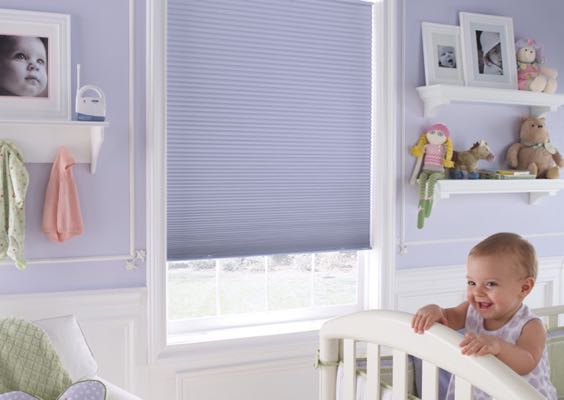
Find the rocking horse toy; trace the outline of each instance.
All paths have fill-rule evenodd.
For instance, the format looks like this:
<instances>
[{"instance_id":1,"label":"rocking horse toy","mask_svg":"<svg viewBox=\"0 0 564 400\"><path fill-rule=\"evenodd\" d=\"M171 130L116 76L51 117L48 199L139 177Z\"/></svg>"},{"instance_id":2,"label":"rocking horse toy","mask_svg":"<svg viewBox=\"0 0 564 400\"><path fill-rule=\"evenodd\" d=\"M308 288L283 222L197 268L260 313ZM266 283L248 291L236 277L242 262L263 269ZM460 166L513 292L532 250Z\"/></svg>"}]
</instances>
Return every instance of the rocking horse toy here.
<instances>
[{"instance_id":1,"label":"rocking horse toy","mask_svg":"<svg viewBox=\"0 0 564 400\"><path fill-rule=\"evenodd\" d=\"M495 156L493 152L490 149L488 145L483 139L471 145L473 146L468 150L460 152L454 151L453 156L454 168L451 173L451 177L455 179L462 179L466 177L469 179L478 179L479 175L477 171L476 172L478 160L486 160L490 162L494 160Z\"/></svg>"}]
</instances>

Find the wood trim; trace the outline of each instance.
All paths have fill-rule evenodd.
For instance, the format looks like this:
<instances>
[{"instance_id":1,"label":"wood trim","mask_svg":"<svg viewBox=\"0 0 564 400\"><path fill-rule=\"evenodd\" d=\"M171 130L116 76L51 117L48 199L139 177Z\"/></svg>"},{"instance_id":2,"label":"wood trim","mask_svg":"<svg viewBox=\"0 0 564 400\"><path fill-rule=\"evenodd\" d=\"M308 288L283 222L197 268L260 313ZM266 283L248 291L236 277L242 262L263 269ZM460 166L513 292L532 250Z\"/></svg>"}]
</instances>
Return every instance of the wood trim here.
<instances>
[{"instance_id":1,"label":"wood trim","mask_svg":"<svg viewBox=\"0 0 564 400\"><path fill-rule=\"evenodd\" d=\"M149 290L149 346L151 363L170 355L167 351L166 304L166 245L166 218L161 217L166 214L166 165L165 161L166 139L166 61L165 52L166 2L155 0L147 0L147 75L146 79L147 97L147 165L147 209L146 213L147 227L147 283ZM370 284L367 293L371 294L370 306L388 307L392 305L395 264L395 204L388 201L381 193L396 193L395 166L395 156L387 150L395 147L397 74L393 62L382 66L378 59L397 59L397 4L392 0L374 3L373 30L385 38L375 42L380 48L374 52L381 56L375 58L377 73L373 81L377 92L373 123L375 145L373 155L373 176L379 178L373 180L372 229L372 242L379 251L370 257L368 271L378 271L365 277ZM389 172L384 176L378 172L384 170Z\"/></svg>"},{"instance_id":2,"label":"wood trim","mask_svg":"<svg viewBox=\"0 0 564 400\"><path fill-rule=\"evenodd\" d=\"M166 50L166 1L148 0L147 5L146 68L147 72L146 81L146 107L147 111L146 132L147 149L146 170L147 181L146 190L147 205L146 209L147 241L148 256L147 261L147 286L149 290L148 312L149 324L148 336L149 342L149 360L154 363L165 349L167 340L166 286L166 218L162 217L166 215L166 165L165 161L166 139Z\"/></svg>"}]
</instances>

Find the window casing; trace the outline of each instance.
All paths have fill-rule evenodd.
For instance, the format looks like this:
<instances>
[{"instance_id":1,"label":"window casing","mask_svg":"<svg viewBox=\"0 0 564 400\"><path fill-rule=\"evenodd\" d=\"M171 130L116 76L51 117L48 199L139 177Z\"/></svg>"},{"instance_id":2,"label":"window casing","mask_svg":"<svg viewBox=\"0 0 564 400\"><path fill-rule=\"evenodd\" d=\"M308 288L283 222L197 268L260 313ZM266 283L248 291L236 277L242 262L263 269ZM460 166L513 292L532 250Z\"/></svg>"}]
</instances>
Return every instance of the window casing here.
<instances>
[{"instance_id":1,"label":"window casing","mask_svg":"<svg viewBox=\"0 0 564 400\"><path fill-rule=\"evenodd\" d=\"M382 195L373 198L371 219L378 222L373 231L376 251L364 252L365 262L361 279L365 306L393 306L393 298L391 290L393 286L393 262L395 247L393 219L395 204L386 199L395 192L395 157L389 149L395 148L396 114L395 97L397 93L395 78L398 72L394 62L380 63L376 60L395 60L397 48L397 5L392 0L373 1L373 46L373 99L373 127L379 146L374 146L372 170L372 191ZM167 286L166 261L166 223L164 217L166 213L166 148L165 143L166 89L165 36L166 26L166 3L156 0L148 0L147 81L147 163L148 167L147 184L147 210L149 318L149 332L150 354L152 360L171 351L166 325L166 290ZM374 179L376 171L387 170L386 174Z\"/></svg>"}]
</instances>

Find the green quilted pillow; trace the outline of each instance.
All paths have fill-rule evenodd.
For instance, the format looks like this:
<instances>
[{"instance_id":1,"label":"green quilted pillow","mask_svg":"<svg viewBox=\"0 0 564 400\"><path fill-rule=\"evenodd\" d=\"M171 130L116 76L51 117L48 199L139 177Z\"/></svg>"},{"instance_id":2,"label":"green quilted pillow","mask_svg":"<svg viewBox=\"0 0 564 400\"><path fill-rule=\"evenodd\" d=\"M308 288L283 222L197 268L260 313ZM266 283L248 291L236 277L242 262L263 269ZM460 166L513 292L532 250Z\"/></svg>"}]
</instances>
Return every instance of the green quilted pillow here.
<instances>
[{"instance_id":1,"label":"green quilted pillow","mask_svg":"<svg viewBox=\"0 0 564 400\"><path fill-rule=\"evenodd\" d=\"M26 320L11 317L0 319L0 364L0 393L15 391L22 391L46 400L55 400L72 383L68 374L64 369L58 355L52 347L49 337L38 327Z\"/></svg>"}]
</instances>

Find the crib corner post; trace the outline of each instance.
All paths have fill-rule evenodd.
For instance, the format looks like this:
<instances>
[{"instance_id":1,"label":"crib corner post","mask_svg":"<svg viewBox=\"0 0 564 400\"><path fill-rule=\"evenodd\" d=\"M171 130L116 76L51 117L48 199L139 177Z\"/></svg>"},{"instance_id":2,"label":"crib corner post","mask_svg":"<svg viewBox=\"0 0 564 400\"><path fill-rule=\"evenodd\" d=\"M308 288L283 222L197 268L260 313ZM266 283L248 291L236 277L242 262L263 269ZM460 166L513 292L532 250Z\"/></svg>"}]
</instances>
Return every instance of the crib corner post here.
<instances>
[{"instance_id":1,"label":"crib corner post","mask_svg":"<svg viewBox=\"0 0 564 400\"><path fill-rule=\"evenodd\" d=\"M337 366L338 368L339 354L339 341L336 339L329 339L321 338L318 356L319 372L319 400L336 400Z\"/></svg>"}]
</instances>

